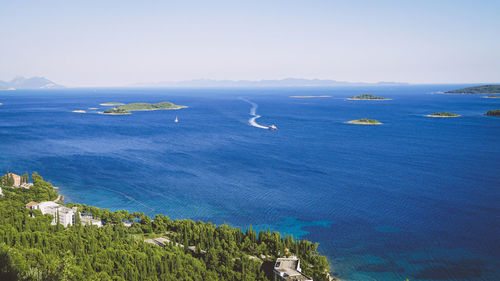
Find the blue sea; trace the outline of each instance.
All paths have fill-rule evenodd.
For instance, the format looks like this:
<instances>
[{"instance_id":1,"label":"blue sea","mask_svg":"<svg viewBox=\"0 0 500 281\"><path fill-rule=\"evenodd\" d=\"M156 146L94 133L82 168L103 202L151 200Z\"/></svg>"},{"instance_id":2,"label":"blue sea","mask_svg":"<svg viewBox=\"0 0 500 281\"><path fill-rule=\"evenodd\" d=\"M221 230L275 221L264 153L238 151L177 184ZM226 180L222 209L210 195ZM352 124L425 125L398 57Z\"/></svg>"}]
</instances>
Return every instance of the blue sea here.
<instances>
[{"instance_id":1,"label":"blue sea","mask_svg":"<svg viewBox=\"0 0 500 281\"><path fill-rule=\"evenodd\" d=\"M0 169L20 173L36 171L57 186L67 202L77 202L115 210L122 209L143 212L149 215L163 214L175 219L189 218L246 228L250 225L258 229L271 229L320 243L319 251L328 257L335 275L344 280L500 280L500 118L484 116L485 111L500 108L500 99L486 99L478 95L444 95L437 92L459 88L465 85L427 85L423 86L251 89L118 89L113 88L0 91L0 150ZM96 113L105 109L100 103L117 101L126 103L170 101L190 108L179 110L136 112L127 116L108 116ZM393 99L386 101L347 101L348 96L369 93ZM274 124L279 128L275 131L249 126L251 105L256 104L257 123L266 126ZM384 124L379 126L350 125L345 121L373 117ZM461 118L426 118L426 114L444 111L460 114ZM298 99L289 97L296 95L328 95L332 98ZM72 110L87 110L86 114L73 113Z\"/></svg>"}]
</instances>

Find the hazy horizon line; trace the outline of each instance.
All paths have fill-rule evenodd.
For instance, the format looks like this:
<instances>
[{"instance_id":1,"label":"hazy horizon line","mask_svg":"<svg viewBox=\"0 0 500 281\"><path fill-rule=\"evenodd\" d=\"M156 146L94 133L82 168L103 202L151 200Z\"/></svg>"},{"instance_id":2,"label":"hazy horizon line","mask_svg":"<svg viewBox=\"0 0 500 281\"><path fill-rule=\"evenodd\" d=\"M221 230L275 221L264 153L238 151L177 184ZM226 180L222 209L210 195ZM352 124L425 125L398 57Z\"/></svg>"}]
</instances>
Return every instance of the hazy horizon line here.
<instances>
[{"instance_id":1,"label":"hazy horizon line","mask_svg":"<svg viewBox=\"0 0 500 281\"><path fill-rule=\"evenodd\" d=\"M21 78L27 79L38 78L43 78L52 82L65 88L233 88L250 88L254 87L258 88L267 87L338 87L361 86L393 86L426 85L459 85L488 84L500 84L500 82L493 82L489 81L485 82L463 82L459 83L453 82L425 83L416 83L401 81L379 81L375 82L353 81L349 81L321 78L305 78L289 77L277 79L273 79L263 78L258 80L244 79L234 80L230 79L195 78L186 80L168 80L144 82L136 82L125 84L110 84L106 85L100 84L90 84L84 85L72 84L68 85L64 84L60 84L49 79L44 76L37 76L27 77L18 75L9 80L0 80L6 82ZM196 85L196 83L210 83L219 85ZM295 85L286 84L287 82L292 83L299 83ZM266 83L276 83L272 85L262 85ZM314 83L309 85L304 83ZM251 85L243 85L246 83ZM320 83L324 83L322 86Z\"/></svg>"}]
</instances>

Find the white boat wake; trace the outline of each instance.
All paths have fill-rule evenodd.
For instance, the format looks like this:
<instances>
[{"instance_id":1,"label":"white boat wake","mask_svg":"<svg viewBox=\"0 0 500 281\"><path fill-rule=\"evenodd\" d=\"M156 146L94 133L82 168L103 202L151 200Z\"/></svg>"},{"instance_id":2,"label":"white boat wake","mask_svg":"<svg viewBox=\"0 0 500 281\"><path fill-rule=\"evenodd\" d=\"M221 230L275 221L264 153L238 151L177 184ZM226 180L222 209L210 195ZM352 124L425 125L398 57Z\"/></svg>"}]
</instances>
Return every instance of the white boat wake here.
<instances>
[{"instance_id":1,"label":"white boat wake","mask_svg":"<svg viewBox=\"0 0 500 281\"><path fill-rule=\"evenodd\" d=\"M256 114L256 110L257 110L258 106L257 104L253 102L243 98L239 98L242 100L252 105L252 106L250 110L250 115L252 116L248 121L251 126L263 129L270 129L275 130L276 128L277 127L273 125L269 126L265 126L261 125L256 122L256 119L260 118L261 116Z\"/></svg>"}]
</instances>

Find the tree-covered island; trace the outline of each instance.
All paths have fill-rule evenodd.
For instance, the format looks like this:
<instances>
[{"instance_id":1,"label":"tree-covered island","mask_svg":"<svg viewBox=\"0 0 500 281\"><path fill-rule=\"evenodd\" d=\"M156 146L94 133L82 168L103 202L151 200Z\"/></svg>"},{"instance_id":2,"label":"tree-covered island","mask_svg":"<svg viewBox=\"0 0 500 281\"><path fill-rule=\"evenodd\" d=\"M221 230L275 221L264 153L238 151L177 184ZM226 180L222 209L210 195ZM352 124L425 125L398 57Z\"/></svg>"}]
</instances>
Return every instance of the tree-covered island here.
<instances>
[{"instance_id":1,"label":"tree-covered island","mask_svg":"<svg viewBox=\"0 0 500 281\"><path fill-rule=\"evenodd\" d=\"M469 87L445 92L443 93L450 94L500 94L500 85L485 85L481 86L479 86Z\"/></svg>"},{"instance_id":2,"label":"tree-covered island","mask_svg":"<svg viewBox=\"0 0 500 281\"><path fill-rule=\"evenodd\" d=\"M369 94L362 94L360 95L359 95L348 98L348 100L391 100L389 99Z\"/></svg>"},{"instance_id":3,"label":"tree-covered island","mask_svg":"<svg viewBox=\"0 0 500 281\"><path fill-rule=\"evenodd\" d=\"M460 117L460 115L454 113L446 112L438 112L431 114L425 116L427 117L439 117L443 118L456 117Z\"/></svg>"},{"instance_id":4,"label":"tree-covered island","mask_svg":"<svg viewBox=\"0 0 500 281\"><path fill-rule=\"evenodd\" d=\"M174 104L170 102L161 102L156 104L146 103L133 103L120 106L104 111L103 114L112 115L122 115L129 114L133 111L141 111L164 110L176 110L184 108L187 108L187 106L179 105Z\"/></svg>"},{"instance_id":5,"label":"tree-covered island","mask_svg":"<svg viewBox=\"0 0 500 281\"><path fill-rule=\"evenodd\" d=\"M157 215L152 219L143 213L121 210L113 212L107 209L72 203L63 204L57 200L58 194L52 185L35 172L30 178L27 173L20 176L8 172L0 181L0 281L20 280L27 281L58 280L91 281L99 280L134 281L145 280L156 281L165 280L210 281L223 280L266 281L273 280L272 272L277 257L296 256L300 259L302 271L316 281L329 281L329 265L327 259L317 252L318 244L270 231L254 231L251 226L246 231L223 224L219 225L186 219L173 221L166 215Z\"/></svg>"},{"instance_id":6,"label":"tree-covered island","mask_svg":"<svg viewBox=\"0 0 500 281\"><path fill-rule=\"evenodd\" d=\"M500 95L498 94L492 94L488 95L483 97L484 98L500 98Z\"/></svg>"},{"instance_id":7,"label":"tree-covered island","mask_svg":"<svg viewBox=\"0 0 500 281\"><path fill-rule=\"evenodd\" d=\"M488 111L485 115L489 116L500 117L500 109L496 109L498 110L492 110Z\"/></svg>"},{"instance_id":8,"label":"tree-covered island","mask_svg":"<svg viewBox=\"0 0 500 281\"><path fill-rule=\"evenodd\" d=\"M365 125L381 125L382 123L377 120L373 119L366 119L367 118L363 119L353 120L346 122L350 124Z\"/></svg>"}]
</instances>

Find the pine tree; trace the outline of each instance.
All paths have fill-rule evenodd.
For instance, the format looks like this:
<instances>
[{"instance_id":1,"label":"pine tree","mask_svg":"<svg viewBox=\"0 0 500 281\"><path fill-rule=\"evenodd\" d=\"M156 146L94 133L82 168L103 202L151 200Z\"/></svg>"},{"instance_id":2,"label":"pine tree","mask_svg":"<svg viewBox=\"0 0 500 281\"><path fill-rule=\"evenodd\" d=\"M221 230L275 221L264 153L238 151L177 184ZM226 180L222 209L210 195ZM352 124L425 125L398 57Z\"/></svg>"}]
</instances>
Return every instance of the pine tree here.
<instances>
[{"instance_id":1,"label":"pine tree","mask_svg":"<svg viewBox=\"0 0 500 281\"><path fill-rule=\"evenodd\" d=\"M56 218L56 231L59 231L60 229L60 222L59 209L57 209Z\"/></svg>"},{"instance_id":2,"label":"pine tree","mask_svg":"<svg viewBox=\"0 0 500 281\"><path fill-rule=\"evenodd\" d=\"M5 181L6 186L13 186L14 184L14 180L13 175L8 171L10 170L7 170L6 177L6 183Z\"/></svg>"},{"instance_id":3,"label":"pine tree","mask_svg":"<svg viewBox=\"0 0 500 281\"><path fill-rule=\"evenodd\" d=\"M188 242L187 230L185 229L184 228L184 233L183 238L184 250L186 254L188 251L188 246L189 246L188 244L189 240Z\"/></svg>"},{"instance_id":4,"label":"pine tree","mask_svg":"<svg viewBox=\"0 0 500 281\"><path fill-rule=\"evenodd\" d=\"M22 177L22 181L25 183L29 183L29 175L27 171Z\"/></svg>"},{"instance_id":5,"label":"pine tree","mask_svg":"<svg viewBox=\"0 0 500 281\"><path fill-rule=\"evenodd\" d=\"M78 209L75 213L75 220L74 224L77 226L80 226L81 225L81 221L80 214L78 211Z\"/></svg>"}]
</instances>

